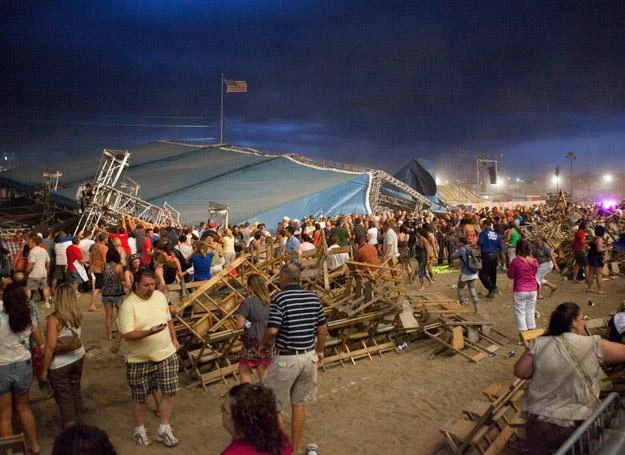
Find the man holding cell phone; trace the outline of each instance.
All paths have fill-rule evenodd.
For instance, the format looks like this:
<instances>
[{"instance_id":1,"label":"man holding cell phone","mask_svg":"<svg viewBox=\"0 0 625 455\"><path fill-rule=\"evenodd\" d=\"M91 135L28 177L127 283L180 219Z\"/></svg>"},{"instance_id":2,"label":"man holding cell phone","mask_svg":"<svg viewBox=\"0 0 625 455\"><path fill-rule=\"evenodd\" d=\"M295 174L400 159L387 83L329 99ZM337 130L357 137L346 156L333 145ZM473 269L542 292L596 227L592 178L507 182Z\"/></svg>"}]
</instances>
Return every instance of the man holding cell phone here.
<instances>
[{"instance_id":1,"label":"man holding cell phone","mask_svg":"<svg viewBox=\"0 0 625 455\"><path fill-rule=\"evenodd\" d=\"M174 406L174 397L179 388L177 350L179 346L165 295L156 289L155 273L148 269L141 269L135 276L135 289L119 308L118 323L120 332L126 345L125 350L128 383L132 393L131 407L134 424L133 439L138 446L147 446L151 444L144 425L144 404L148 394L158 387L163 395L159 405L160 423L155 439L168 447L174 447L178 442L169 424L169 420Z\"/></svg>"}]
</instances>

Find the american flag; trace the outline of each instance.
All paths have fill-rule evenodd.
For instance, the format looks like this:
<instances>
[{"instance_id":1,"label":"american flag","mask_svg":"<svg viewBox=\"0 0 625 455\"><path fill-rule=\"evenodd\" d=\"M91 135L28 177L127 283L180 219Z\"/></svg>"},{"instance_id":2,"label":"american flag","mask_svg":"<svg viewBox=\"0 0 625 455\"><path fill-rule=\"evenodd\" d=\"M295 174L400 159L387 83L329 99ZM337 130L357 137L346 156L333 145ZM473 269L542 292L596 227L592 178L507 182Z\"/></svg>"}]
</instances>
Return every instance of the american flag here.
<instances>
[{"instance_id":1,"label":"american flag","mask_svg":"<svg viewBox=\"0 0 625 455\"><path fill-rule=\"evenodd\" d=\"M247 81L233 80L225 80L226 86L226 93L246 93L248 90Z\"/></svg>"}]
</instances>

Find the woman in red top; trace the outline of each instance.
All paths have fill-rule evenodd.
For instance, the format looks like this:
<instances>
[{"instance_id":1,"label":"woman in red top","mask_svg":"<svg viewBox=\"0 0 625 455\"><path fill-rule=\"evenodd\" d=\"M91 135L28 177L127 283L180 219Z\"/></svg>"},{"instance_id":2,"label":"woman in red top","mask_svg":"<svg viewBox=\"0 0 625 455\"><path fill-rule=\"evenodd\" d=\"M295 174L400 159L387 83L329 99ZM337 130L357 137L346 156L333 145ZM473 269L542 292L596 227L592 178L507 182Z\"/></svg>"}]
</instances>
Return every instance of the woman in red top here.
<instances>
[{"instance_id":1,"label":"woman in red top","mask_svg":"<svg viewBox=\"0 0 625 455\"><path fill-rule=\"evenodd\" d=\"M314 230L312 235L313 243L316 247L318 245L322 235L323 235L323 231L319 223L315 223L314 226Z\"/></svg>"},{"instance_id":2,"label":"woman in red top","mask_svg":"<svg viewBox=\"0 0 625 455\"><path fill-rule=\"evenodd\" d=\"M240 384L231 388L222 405L222 422L225 429L232 435L233 439L229 446L223 451L221 455L292 455L292 447L287 437L280 429L274 393L271 389L256 384Z\"/></svg>"}]
</instances>

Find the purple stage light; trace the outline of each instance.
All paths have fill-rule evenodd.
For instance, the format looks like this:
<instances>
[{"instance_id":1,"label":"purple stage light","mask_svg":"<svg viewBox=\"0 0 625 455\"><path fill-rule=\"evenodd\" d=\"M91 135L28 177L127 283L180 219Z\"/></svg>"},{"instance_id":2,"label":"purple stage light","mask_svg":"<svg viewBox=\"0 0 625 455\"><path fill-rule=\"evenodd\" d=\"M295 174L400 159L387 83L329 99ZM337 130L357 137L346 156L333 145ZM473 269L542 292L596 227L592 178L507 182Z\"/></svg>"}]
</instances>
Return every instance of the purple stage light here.
<instances>
[{"instance_id":1,"label":"purple stage light","mask_svg":"<svg viewBox=\"0 0 625 455\"><path fill-rule=\"evenodd\" d=\"M607 200L603 200L601 204L605 209L611 209L616 207L617 205L617 201L612 199L605 199Z\"/></svg>"}]
</instances>

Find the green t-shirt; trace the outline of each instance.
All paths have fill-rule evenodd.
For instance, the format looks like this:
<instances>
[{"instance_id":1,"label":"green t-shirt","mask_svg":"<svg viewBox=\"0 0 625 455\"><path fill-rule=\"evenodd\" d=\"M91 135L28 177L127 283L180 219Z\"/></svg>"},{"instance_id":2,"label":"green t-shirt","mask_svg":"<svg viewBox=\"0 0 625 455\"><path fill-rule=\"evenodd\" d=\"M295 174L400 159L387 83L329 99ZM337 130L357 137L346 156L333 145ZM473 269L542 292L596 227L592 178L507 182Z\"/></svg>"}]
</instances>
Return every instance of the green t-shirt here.
<instances>
[{"instance_id":1,"label":"green t-shirt","mask_svg":"<svg viewBox=\"0 0 625 455\"><path fill-rule=\"evenodd\" d=\"M349 232L343 227L337 227L335 231L336 236L337 234L338 240L338 244L341 246L345 246L349 245Z\"/></svg>"},{"instance_id":2,"label":"green t-shirt","mask_svg":"<svg viewBox=\"0 0 625 455\"><path fill-rule=\"evenodd\" d=\"M508 241L508 246L513 247L515 247L519 240L519 235L518 231L514 228L513 228L510 234Z\"/></svg>"}]
</instances>

